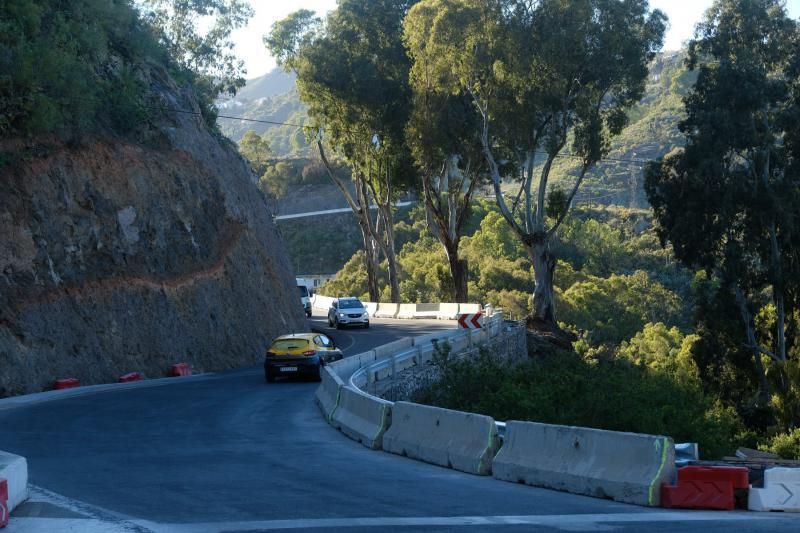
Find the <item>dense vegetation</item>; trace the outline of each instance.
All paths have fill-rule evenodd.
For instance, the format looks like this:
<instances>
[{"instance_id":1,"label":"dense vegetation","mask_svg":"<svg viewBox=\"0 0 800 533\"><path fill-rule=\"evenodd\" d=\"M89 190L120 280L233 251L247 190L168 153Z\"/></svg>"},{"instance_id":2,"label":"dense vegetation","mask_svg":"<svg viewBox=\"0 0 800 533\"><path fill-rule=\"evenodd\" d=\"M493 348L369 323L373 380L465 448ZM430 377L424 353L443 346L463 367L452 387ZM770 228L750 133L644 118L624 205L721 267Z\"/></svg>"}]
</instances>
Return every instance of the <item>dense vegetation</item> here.
<instances>
[{"instance_id":1,"label":"dense vegetation","mask_svg":"<svg viewBox=\"0 0 800 533\"><path fill-rule=\"evenodd\" d=\"M44 133L58 133L70 137L104 126L125 129L142 119L143 111L134 104L141 102L145 89L136 70L146 61L167 62L167 56L158 46L154 37L128 0L72 0L55 3L44 0L9 0L3 6L3 17L0 21L0 46L4 51L0 58L0 136L29 135Z\"/></svg>"},{"instance_id":2,"label":"dense vegetation","mask_svg":"<svg viewBox=\"0 0 800 533\"><path fill-rule=\"evenodd\" d=\"M201 0L168 7L166 0L148 0L137 7L132 0L9 0L3 3L0 29L0 138L54 134L71 141L89 133L104 130L124 134L140 126L152 112L166 112L158 102L146 102L151 68L161 68L197 95L201 110L209 124L213 126L216 111L212 103L220 92L233 92L244 83L235 59L228 52L233 44L229 40L230 31L244 24L250 14L249 8L236 0ZM198 16L214 21L214 31L200 37L193 31Z\"/></svg>"}]
</instances>

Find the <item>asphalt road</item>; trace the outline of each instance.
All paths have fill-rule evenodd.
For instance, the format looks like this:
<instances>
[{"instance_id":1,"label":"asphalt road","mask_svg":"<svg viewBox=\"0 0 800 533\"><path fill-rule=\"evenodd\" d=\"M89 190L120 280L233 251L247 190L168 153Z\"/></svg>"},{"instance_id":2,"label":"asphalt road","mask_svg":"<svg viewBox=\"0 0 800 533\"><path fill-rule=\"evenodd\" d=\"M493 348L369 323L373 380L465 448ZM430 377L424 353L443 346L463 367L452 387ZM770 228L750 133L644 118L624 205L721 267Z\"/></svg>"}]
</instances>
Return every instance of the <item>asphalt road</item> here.
<instances>
[{"instance_id":1,"label":"asphalt road","mask_svg":"<svg viewBox=\"0 0 800 533\"><path fill-rule=\"evenodd\" d=\"M141 531L200 533L292 529L304 531L579 531L726 531L798 532L800 517L779 514L683 512L655 510L513 484L445 469L365 448L328 426L314 402L315 383L286 381L265 385L261 366L236 371L88 393L56 400L4 407L0 401L0 449L28 457L32 499L16 511L8 533L57 531L94 532ZM311 325L329 333L348 356L398 338L453 325L434 321L375 321L368 330L331 331L321 317Z\"/></svg>"}]
</instances>

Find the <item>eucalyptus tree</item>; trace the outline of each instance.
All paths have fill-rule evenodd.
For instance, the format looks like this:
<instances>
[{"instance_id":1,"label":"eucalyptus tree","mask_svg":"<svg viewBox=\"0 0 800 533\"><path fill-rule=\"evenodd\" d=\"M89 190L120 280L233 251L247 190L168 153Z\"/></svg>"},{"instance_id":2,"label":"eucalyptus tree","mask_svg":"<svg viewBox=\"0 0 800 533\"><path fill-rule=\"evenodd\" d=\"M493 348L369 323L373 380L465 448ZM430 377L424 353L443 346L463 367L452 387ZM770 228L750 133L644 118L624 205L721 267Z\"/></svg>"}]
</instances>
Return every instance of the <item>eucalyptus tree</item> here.
<instances>
[{"instance_id":1,"label":"eucalyptus tree","mask_svg":"<svg viewBox=\"0 0 800 533\"><path fill-rule=\"evenodd\" d=\"M800 227L797 216L800 203L800 83L800 32L797 22L789 18L780 0L717 0L696 29L696 39L690 43L688 65L699 73L696 84L685 99L686 119L679 125L687 140L686 146L651 164L646 171L646 191L656 216L660 238L671 243L678 258L687 265L715 273L734 297L742 323L742 342L753 352L753 364L759 377L761 401L768 402L770 389L763 355L777 364L778 371L786 366L788 355L786 323L800 303L797 297L800 286ZM762 307L765 291L774 306L774 329L769 338L758 339L753 315Z\"/></svg>"},{"instance_id":2,"label":"eucalyptus tree","mask_svg":"<svg viewBox=\"0 0 800 533\"><path fill-rule=\"evenodd\" d=\"M642 96L647 75L647 64L661 45L666 19L660 11L649 12L646 0L423 0L409 12L407 25L428 28L418 45L431 60L427 68L438 92L454 95L463 92L469 94L479 118L479 135L500 212L522 242L534 266L535 283L533 321L549 327L556 327L553 281L557 259L549 247L554 235L568 213L571 203L587 172L608 152L611 136L618 134L627 122L626 110ZM550 187L552 164L567 148L582 163L570 191L559 199ZM501 186L506 166L512 167L520 187L513 204L506 201Z\"/></svg>"},{"instance_id":3,"label":"eucalyptus tree","mask_svg":"<svg viewBox=\"0 0 800 533\"><path fill-rule=\"evenodd\" d=\"M453 297L456 302L468 302L468 264L458 255L463 225L468 216L471 200L476 188L488 175L480 141L480 125L469 95L465 90L450 94L440 90L435 70L430 67L438 58L430 56L427 41L438 3L432 2L418 8L413 16L407 18L404 31L404 41L412 59L411 80L413 107L407 130L407 140L420 173L422 188L430 230L437 238L445 250L453 283Z\"/></svg>"},{"instance_id":4,"label":"eucalyptus tree","mask_svg":"<svg viewBox=\"0 0 800 533\"><path fill-rule=\"evenodd\" d=\"M387 258L392 302L398 302L400 297L394 238L393 204L414 175L404 137L404 130L410 112L409 61L402 43L402 21L413 0L341 0L336 8L323 22L308 11L300 11L275 24L264 42L284 68L296 71L299 96L308 107L309 118L321 130L316 140L320 155L333 182L339 187L357 218L362 232L370 298L378 301L378 269L379 251ZM356 195L351 194L344 180L333 171L324 148L323 139L345 158L351 168ZM370 205L377 206L376 221L370 218Z\"/></svg>"},{"instance_id":5,"label":"eucalyptus tree","mask_svg":"<svg viewBox=\"0 0 800 533\"><path fill-rule=\"evenodd\" d=\"M251 7L245 0L141 0L143 16L156 31L161 42L179 65L201 76L212 99L221 93L235 94L245 83L244 63L234 54L234 43L231 37L233 31L244 26L254 13ZM210 23L206 32L198 31L200 20Z\"/></svg>"}]
</instances>

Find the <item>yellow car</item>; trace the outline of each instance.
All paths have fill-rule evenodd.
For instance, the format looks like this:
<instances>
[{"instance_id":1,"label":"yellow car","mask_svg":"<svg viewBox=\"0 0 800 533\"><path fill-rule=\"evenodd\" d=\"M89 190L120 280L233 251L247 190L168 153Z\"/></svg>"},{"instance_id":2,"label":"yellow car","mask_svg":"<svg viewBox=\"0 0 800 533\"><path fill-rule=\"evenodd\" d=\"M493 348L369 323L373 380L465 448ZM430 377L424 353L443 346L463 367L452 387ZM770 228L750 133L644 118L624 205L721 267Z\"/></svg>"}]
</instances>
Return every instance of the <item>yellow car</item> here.
<instances>
[{"instance_id":1,"label":"yellow car","mask_svg":"<svg viewBox=\"0 0 800 533\"><path fill-rule=\"evenodd\" d=\"M296 376L309 377L316 381L320 381L320 368L329 362L342 359L343 355L330 338L323 334L311 332L285 335L275 338L266 352L264 366L266 382L273 382L278 376Z\"/></svg>"}]
</instances>

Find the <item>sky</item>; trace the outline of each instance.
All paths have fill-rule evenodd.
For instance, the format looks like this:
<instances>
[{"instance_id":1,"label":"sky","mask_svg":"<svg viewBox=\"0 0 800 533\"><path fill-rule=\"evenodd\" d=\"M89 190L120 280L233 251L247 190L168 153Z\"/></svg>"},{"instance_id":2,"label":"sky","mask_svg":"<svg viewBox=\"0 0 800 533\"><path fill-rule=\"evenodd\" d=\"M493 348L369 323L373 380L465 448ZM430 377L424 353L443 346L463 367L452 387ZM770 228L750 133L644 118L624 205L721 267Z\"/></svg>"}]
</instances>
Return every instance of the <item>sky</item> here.
<instances>
[{"instance_id":1,"label":"sky","mask_svg":"<svg viewBox=\"0 0 800 533\"><path fill-rule=\"evenodd\" d=\"M274 60L263 45L263 36L270 31L272 24L298 9L307 9L315 11L322 16L336 8L336 0L248 0L256 12L247 27L238 30L233 36L239 58L245 61L248 79L258 77L272 70L276 65ZM712 0L650 0L650 7L662 10L669 17L669 26L665 40L664 50L679 50L684 42L692 37L695 24L701 19L704 12L712 4ZM796 19L800 16L800 0L786 0L789 15Z\"/></svg>"}]
</instances>

